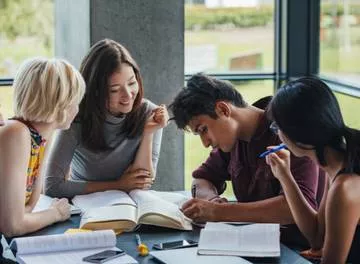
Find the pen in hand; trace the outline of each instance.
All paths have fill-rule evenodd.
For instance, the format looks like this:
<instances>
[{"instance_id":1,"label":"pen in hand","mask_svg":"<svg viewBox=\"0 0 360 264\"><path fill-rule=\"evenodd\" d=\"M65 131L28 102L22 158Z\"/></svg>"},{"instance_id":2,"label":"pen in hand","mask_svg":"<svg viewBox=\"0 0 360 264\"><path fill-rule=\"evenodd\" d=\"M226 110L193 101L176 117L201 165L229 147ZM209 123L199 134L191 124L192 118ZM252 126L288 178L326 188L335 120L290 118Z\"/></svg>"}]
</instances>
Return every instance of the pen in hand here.
<instances>
[{"instance_id":1,"label":"pen in hand","mask_svg":"<svg viewBox=\"0 0 360 264\"><path fill-rule=\"evenodd\" d=\"M270 154L278 151L282 149L286 148L286 145L283 143L279 145L260 154L258 157L261 158L263 158Z\"/></svg>"},{"instance_id":2,"label":"pen in hand","mask_svg":"<svg viewBox=\"0 0 360 264\"><path fill-rule=\"evenodd\" d=\"M197 189L196 184L193 184L191 189L191 193L193 198L196 198L196 187Z\"/></svg>"}]
</instances>

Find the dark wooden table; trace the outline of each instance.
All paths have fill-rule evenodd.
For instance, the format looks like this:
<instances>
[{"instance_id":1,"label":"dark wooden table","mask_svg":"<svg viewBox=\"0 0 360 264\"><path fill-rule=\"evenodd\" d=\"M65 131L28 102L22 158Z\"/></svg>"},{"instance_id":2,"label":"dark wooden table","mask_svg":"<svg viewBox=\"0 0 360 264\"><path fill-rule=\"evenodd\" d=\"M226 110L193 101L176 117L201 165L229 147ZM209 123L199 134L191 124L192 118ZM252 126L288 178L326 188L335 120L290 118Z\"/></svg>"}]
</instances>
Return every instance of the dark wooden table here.
<instances>
[{"instance_id":1,"label":"dark wooden table","mask_svg":"<svg viewBox=\"0 0 360 264\"><path fill-rule=\"evenodd\" d=\"M143 257L139 256L136 250L137 246L135 236L136 233L140 235L143 242L148 246L151 251L153 244L162 242L186 239L198 241L200 232L200 228L196 228L192 231L182 231L165 228L150 226L144 226L144 225L134 232L124 233L117 236L117 246L125 251L136 259L142 264L159 263L152 256ZM281 258L261 259L248 258L248 260L254 263L270 263L293 264L303 264L311 263L297 254L297 252L282 244L281 245ZM68 220L64 222L55 224L28 235L29 236L48 235L64 233L68 228L78 228L80 220L80 216L73 216Z\"/></svg>"}]
</instances>

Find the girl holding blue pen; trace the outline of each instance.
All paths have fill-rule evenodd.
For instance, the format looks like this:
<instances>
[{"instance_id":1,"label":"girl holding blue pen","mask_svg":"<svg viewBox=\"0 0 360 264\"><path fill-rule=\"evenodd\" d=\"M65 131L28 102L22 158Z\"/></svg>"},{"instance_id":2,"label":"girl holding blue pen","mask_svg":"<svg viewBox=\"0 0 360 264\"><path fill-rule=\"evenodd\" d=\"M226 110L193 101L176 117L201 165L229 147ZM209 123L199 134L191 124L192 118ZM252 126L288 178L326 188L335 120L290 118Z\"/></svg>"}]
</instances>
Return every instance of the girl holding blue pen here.
<instances>
[{"instance_id":1,"label":"girl holding blue pen","mask_svg":"<svg viewBox=\"0 0 360 264\"><path fill-rule=\"evenodd\" d=\"M275 177L280 181L290 208L296 223L313 248L322 251L322 263L360 263L360 131L347 127L343 120L337 100L328 86L320 80L313 78L301 78L301 79L290 82L280 89L270 103L270 115L274 121L273 126L277 128L279 137L291 152L298 157L307 157L318 163L321 168L326 172L328 177L329 187L322 200L318 213L308 204L296 183L290 170L290 152L280 147L275 148L263 154Z\"/></svg>"}]
</instances>

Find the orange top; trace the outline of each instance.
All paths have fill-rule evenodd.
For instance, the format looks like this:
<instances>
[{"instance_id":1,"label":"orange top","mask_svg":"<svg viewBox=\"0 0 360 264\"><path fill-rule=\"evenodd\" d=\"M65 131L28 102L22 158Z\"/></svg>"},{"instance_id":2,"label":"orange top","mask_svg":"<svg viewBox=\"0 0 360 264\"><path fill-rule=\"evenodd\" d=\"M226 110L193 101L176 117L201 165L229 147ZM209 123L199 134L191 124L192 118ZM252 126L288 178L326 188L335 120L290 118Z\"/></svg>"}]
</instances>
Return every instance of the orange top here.
<instances>
[{"instance_id":1,"label":"orange top","mask_svg":"<svg viewBox=\"0 0 360 264\"><path fill-rule=\"evenodd\" d=\"M29 122L19 119L14 119L25 124L28 128L30 132L31 138L31 148L30 157L28 165L26 185L26 192L25 205L29 202L34 187L37 179L39 175L40 165L43 159L45 147L46 140L44 140L37 130L30 125Z\"/></svg>"}]
</instances>

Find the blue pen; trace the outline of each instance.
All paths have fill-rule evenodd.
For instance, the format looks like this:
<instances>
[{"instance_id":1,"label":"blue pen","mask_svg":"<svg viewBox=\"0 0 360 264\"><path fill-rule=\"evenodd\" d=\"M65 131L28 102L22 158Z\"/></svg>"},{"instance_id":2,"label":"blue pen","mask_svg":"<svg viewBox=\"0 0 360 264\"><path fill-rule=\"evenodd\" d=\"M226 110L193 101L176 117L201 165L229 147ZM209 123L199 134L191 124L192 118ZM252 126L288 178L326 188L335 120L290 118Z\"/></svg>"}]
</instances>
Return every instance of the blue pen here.
<instances>
[{"instance_id":1,"label":"blue pen","mask_svg":"<svg viewBox=\"0 0 360 264\"><path fill-rule=\"evenodd\" d=\"M270 154L278 151L287 147L286 146L284 143L281 144L271 149L264 152L259 155L259 158L263 158Z\"/></svg>"}]
</instances>

